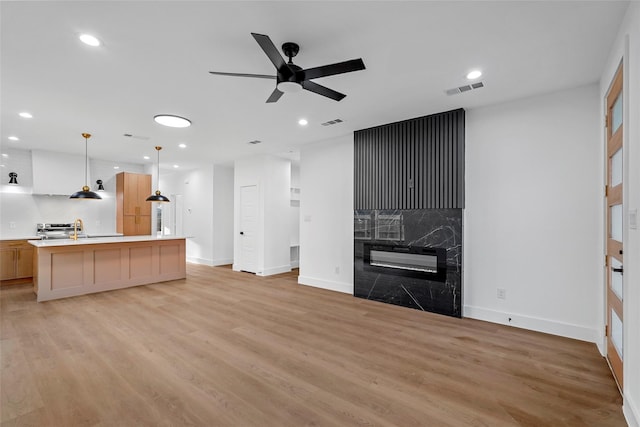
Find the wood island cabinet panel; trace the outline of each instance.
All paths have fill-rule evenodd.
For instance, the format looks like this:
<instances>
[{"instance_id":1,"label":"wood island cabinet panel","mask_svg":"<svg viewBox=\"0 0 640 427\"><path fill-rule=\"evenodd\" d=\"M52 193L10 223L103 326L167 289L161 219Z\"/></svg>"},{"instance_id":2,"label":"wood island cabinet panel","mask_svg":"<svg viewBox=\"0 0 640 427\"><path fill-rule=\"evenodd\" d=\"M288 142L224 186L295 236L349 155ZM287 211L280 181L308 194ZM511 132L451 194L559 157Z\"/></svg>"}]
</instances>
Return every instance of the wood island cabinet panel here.
<instances>
[{"instance_id":1,"label":"wood island cabinet panel","mask_svg":"<svg viewBox=\"0 0 640 427\"><path fill-rule=\"evenodd\" d=\"M116 231L125 235L151 235L151 213L152 203L146 201L146 199L151 193L151 175L122 172L116 175Z\"/></svg>"},{"instance_id":2,"label":"wood island cabinet panel","mask_svg":"<svg viewBox=\"0 0 640 427\"><path fill-rule=\"evenodd\" d=\"M160 282L182 279L186 278L186 243L184 238L174 239L159 239L149 238L149 240L126 242L117 242L98 244L82 243L65 246L36 247L35 260L36 274L34 278L34 288L38 302L61 298Z\"/></svg>"}]
</instances>

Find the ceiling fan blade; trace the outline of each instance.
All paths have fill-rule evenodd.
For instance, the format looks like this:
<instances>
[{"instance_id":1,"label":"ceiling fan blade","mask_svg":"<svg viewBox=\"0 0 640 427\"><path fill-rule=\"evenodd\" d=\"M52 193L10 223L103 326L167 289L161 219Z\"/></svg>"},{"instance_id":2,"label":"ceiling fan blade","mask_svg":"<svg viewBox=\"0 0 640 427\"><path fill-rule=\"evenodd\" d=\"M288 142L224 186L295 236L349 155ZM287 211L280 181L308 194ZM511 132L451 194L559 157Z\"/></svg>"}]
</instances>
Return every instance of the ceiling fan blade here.
<instances>
[{"instance_id":1,"label":"ceiling fan blade","mask_svg":"<svg viewBox=\"0 0 640 427\"><path fill-rule=\"evenodd\" d=\"M364 70L365 66L361 58L357 59L351 60L333 64L322 66L306 69L299 72L303 74L305 80L313 79L323 77L339 74L362 70Z\"/></svg>"},{"instance_id":2,"label":"ceiling fan blade","mask_svg":"<svg viewBox=\"0 0 640 427\"><path fill-rule=\"evenodd\" d=\"M271 61L283 77L287 79L293 75L293 72L287 64L278 50L269 37L265 35L255 33L251 33L254 38Z\"/></svg>"},{"instance_id":3,"label":"ceiling fan blade","mask_svg":"<svg viewBox=\"0 0 640 427\"><path fill-rule=\"evenodd\" d=\"M276 76L272 75L254 74L237 73L221 72L209 71L210 74L219 75L229 76L240 77L250 77L254 78L271 79L276 79Z\"/></svg>"},{"instance_id":4,"label":"ceiling fan blade","mask_svg":"<svg viewBox=\"0 0 640 427\"><path fill-rule=\"evenodd\" d=\"M274 90L267 100L266 103L273 103L279 100L279 99L283 94L283 92L282 92L276 88Z\"/></svg>"},{"instance_id":5,"label":"ceiling fan blade","mask_svg":"<svg viewBox=\"0 0 640 427\"><path fill-rule=\"evenodd\" d=\"M332 99L338 101L342 100L346 95L333 90L326 87L318 84L314 82L305 80L305 81L301 82L302 86L304 89L324 96Z\"/></svg>"}]
</instances>

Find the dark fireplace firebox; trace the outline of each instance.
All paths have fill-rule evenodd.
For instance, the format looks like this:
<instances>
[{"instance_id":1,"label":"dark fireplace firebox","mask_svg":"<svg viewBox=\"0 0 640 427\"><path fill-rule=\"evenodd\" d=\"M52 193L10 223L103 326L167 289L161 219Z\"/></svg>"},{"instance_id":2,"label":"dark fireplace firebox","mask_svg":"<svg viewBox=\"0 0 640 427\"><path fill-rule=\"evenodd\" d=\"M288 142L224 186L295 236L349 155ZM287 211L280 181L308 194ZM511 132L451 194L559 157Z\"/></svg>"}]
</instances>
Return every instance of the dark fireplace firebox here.
<instances>
[{"instance_id":1,"label":"dark fireplace firebox","mask_svg":"<svg viewBox=\"0 0 640 427\"><path fill-rule=\"evenodd\" d=\"M397 275L432 280L442 282L446 282L446 250L442 248L418 247L414 247L402 245L395 245L364 243L363 259L364 263L364 269L370 271L383 274Z\"/></svg>"}]
</instances>

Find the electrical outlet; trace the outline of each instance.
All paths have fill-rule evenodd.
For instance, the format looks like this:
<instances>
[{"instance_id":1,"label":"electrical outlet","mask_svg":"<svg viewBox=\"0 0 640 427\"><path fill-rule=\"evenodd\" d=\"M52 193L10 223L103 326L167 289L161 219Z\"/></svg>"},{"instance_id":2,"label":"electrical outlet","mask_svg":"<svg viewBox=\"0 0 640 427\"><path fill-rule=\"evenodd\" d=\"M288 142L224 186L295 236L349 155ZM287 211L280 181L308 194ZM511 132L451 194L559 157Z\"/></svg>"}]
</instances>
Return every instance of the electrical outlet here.
<instances>
[{"instance_id":1,"label":"electrical outlet","mask_svg":"<svg viewBox=\"0 0 640 427\"><path fill-rule=\"evenodd\" d=\"M503 288L498 288L497 291L497 298L500 299L506 299L506 290Z\"/></svg>"},{"instance_id":2,"label":"electrical outlet","mask_svg":"<svg viewBox=\"0 0 640 427\"><path fill-rule=\"evenodd\" d=\"M13 222L9 222L9 228L12 229L16 229L16 223L12 221Z\"/></svg>"}]
</instances>

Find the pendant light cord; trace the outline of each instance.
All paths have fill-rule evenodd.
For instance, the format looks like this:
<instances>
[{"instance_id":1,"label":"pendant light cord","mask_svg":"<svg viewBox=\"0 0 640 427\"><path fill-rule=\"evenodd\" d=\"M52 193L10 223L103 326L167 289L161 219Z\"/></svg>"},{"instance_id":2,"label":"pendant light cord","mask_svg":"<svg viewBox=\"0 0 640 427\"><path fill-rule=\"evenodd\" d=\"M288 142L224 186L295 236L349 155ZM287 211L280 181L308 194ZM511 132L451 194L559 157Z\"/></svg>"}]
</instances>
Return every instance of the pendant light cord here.
<instances>
[{"instance_id":1,"label":"pendant light cord","mask_svg":"<svg viewBox=\"0 0 640 427\"><path fill-rule=\"evenodd\" d=\"M88 187L88 140L91 136L91 134L87 133L82 133L82 135L85 139L85 183L84 187Z\"/></svg>"}]
</instances>

